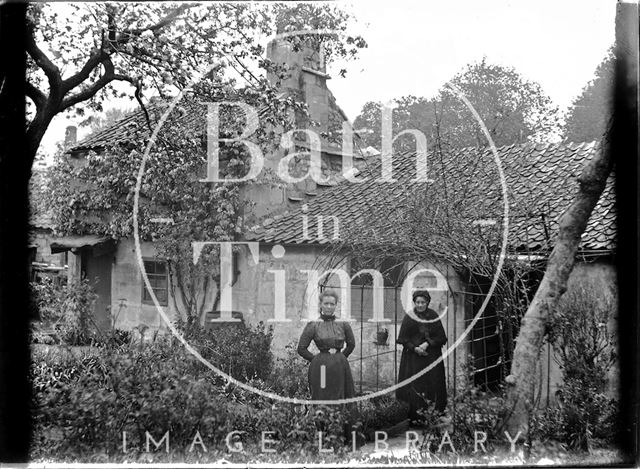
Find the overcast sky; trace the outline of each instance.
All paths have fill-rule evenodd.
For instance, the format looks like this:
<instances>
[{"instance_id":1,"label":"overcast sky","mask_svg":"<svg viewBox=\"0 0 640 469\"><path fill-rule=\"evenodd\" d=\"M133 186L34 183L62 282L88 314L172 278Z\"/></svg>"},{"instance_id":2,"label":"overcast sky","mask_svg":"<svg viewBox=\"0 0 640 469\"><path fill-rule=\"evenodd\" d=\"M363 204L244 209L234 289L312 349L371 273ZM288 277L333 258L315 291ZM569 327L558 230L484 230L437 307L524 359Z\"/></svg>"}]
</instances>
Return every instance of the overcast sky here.
<instances>
[{"instance_id":1,"label":"overcast sky","mask_svg":"<svg viewBox=\"0 0 640 469\"><path fill-rule=\"evenodd\" d=\"M480 60L486 55L488 62L511 66L527 79L537 81L557 105L565 110L593 75L594 71L614 41L615 0L538 0L534 2L502 0L483 1L473 0L439 1L411 0L358 0L341 3L359 19L352 32L362 34L369 47L362 51L358 60L343 64L336 64L329 85L339 104L351 120L357 116L363 104L372 100L385 102L404 95L431 96L456 73L469 63ZM78 121L58 116L53 122L43 141L48 151L53 151L56 142L63 139L65 126ZM342 79L336 72L345 66L348 75ZM79 130L80 138L87 131Z\"/></svg>"},{"instance_id":2,"label":"overcast sky","mask_svg":"<svg viewBox=\"0 0 640 469\"><path fill-rule=\"evenodd\" d=\"M475 0L438 1L402 0L370 0L350 3L360 22L370 24L361 31L369 45L358 62L353 63L346 78L335 77L330 83L331 88L350 119L355 118L366 101L374 99L384 101L407 94L430 96L465 65L486 56L489 62L512 66L526 78L540 83L545 92L562 108L567 107L588 81L614 40L615 0L512 1L506 0L479 1Z\"/></svg>"}]
</instances>

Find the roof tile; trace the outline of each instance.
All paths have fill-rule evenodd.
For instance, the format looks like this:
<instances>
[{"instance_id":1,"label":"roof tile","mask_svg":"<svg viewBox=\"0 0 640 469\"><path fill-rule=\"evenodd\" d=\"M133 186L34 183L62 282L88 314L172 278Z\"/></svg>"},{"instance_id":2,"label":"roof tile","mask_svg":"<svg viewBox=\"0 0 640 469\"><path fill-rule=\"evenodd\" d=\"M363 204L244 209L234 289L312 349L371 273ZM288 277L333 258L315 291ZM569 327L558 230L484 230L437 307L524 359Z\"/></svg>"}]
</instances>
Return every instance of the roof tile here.
<instances>
[{"instance_id":1,"label":"roof tile","mask_svg":"<svg viewBox=\"0 0 640 469\"><path fill-rule=\"evenodd\" d=\"M587 160L602 148L598 142L510 145L498 149L508 188L509 201L512 212L509 242L512 248L530 250L549 248L558 229L558 220L571 202L578 187L576 178ZM394 155L394 176L396 183L375 183L377 166L363 172L363 176L368 177L366 182L356 184L345 181L320 193L306 202L310 233L318 226L314 215L335 215L339 218L341 232L358 233L364 242L391 243L408 236L392 218L402 215L396 209L409 202L417 186L412 180L415 176L415 166L412 154ZM611 174L601 198L591 218L581 244L581 249L615 249L615 218L613 178ZM496 211L496 207L502 206L502 191L495 171L487 166L462 163L461 168L468 172L483 197L476 213ZM271 223L269 237L247 234L248 238L260 241L292 243L317 243L324 244L330 240L306 240L302 238L302 226L299 222L302 210L298 209ZM469 161L494 163L489 149L478 155L477 149L462 149L451 155L452 161L459 157L472 157ZM428 176L437 180L441 172L435 171ZM452 177L452 183L460 180Z\"/></svg>"}]
</instances>

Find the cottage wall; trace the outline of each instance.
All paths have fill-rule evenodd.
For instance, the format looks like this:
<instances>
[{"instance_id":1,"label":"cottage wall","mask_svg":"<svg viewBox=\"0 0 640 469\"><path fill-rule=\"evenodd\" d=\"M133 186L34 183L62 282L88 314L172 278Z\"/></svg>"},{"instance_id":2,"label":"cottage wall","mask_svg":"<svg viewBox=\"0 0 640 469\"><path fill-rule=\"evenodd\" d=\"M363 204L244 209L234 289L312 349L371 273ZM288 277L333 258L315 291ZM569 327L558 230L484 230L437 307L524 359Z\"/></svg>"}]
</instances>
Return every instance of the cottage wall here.
<instances>
[{"instance_id":1,"label":"cottage wall","mask_svg":"<svg viewBox=\"0 0 640 469\"><path fill-rule=\"evenodd\" d=\"M43 263L63 267L65 264L65 253L60 253L52 254L50 247L52 233L50 229L34 228L30 234L30 243L36 246L36 253L33 262Z\"/></svg>"},{"instance_id":2,"label":"cottage wall","mask_svg":"<svg viewBox=\"0 0 640 469\"><path fill-rule=\"evenodd\" d=\"M242 249L238 258L239 274L233 288L233 310L242 312L245 322L254 325L261 322L273 328L272 352L281 358L287 354L287 347L295 349L299 336L307 321L318 317L317 305L309 302L308 271L317 270L320 274L325 271L326 247L312 245L286 246L283 257L274 257L273 245L260 245L258 265L254 264L248 249ZM373 291L370 287L350 286L350 308L351 324L356 340L356 348L349 359L357 386L368 392L394 384L402 348L395 343L404 314L401 288L384 287L384 322L372 322ZM415 279L414 288L428 288L432 296L430 307L442 314L442 322L449 340L444 349L448 386L460 385L465 376L464 369L470 349L466 329L473 315L465 298L465 286L453 270L445 266L423 264L416 266L405 266L409 272L421 269L429 269ZM117 328L130 329L143 325L166 332L167 328L154 306L142 302L143 284L132 240L121 240L114 258L112 276L112 310ZM562 373L550 345L544 344L539 363L539 392L542 405L552 402L562 382ZM569 279L569 291L586 282L596 281L602 285L602 291L616 287L616 272L614 266L607 262L577 263ZM333 274L327 286L340 292L341 299L337 307L337 314L341 316L346 289L340 286L337 276ZM614 366L610 371L608 393L614 396L619 382L619 370ZM275 279L284 272L284 292L281 297L284 307L276 309L278 293L281 289ZM155 250L151 243L142 243L143 258L154 258ZM169 318L176 318L178 313L171 297L165 310ZM377 343L378 333L384 329L389 333L386 343ZM608 327L615 334L617 319L613 313ZM349 257L338 266L349 273ZM211 291L208 309L212 309L216 291Z\"/></svg>"},{"instance_id":3,"label":"cottage wall","mask_svg":"<svg viewBox=\"0 0 640 469\"><path fill-rule=\"evenodd\" d=\"M143 281L133 239L121 239L118 244L113 263L111 292L112 304L112 313L115 319L115 328L130 329L141 326L145 326L152 330L158 329L164 331L168 328L154 304L147 304L142 301L142 292L145 287ZM173 320L178 317L178 309L176 309L176 302L179 309L182 309L182 305L178 298L175 302L170 295L167 305L163 307L167 316ZM142 242L141 249L143 258L156 259L156 251L152 243ZM213 297L209 301L208 308L212 307Z\"/></svg>"},{"instance_id":4,"label":"cottage wall","mask_svg":"<svg viewBox=\"0 0 640 469\"><path fill-rule=\"evenodd\" d=\"M242 312L245 322L254 325L260 322L273 328L272 352L277 356L284 357L287 352L287 346L295 348L306 321L318 318L317 303L309 304L308 275L304 270L317 270L320 274L325 270L326 248L312 245L287 246L282 257L274 257L273 245L260 245L259 263L255 266L248 249L241 249L238 260L239 275L233 287L233 310ZM356 340L356 348L350 358L351 366L358 386L370 391L387 387L395 383L402 348L394 343L405 315L401 288L385 287L384 292L384 322L372 322L373 289L353 286L351 290L350 313L353 320L351 324ZM449 382L453 387L453 377L461 374L467 355L468 344L463 342L457 349L454 343L464 335L466 316L463 284L453 271L444 267L428 264L407 266L407 270L430 269L415 278L415 288L427 288L432 294L431 307L440 313L449 341L445 349L445 365ZM153 330L168 331L165 324L154 305L144 304L142 300L143 283L132 240L121 240L114 258L112 276L112 310L117 328L130 329L144 325ZM340 316L346 293L346 285L342 289L335 275L329 279L328 286L338 291L341 297L337 310ZM281 288L276 282L275 272L284 272L283 309L276 310L277 295ZM142 243L143 257L154 258L155 251L151 243ZM164 310L170 318L177 318L177 311L171 298ZM377 333L385 328L388 333L387 343L377 343ZM212 291L208 309L212 309L216 291ZM349 272L348 258L339 267Z\"/></svg>"},{"instance_id":5,"label":"cottage wall","mask_svg":"<svg viewBox=\"0 0 640 469\"><path fill-rule=\"evenodd\" d=\"M233 286L234 310L242 311L248 323L264 322L274 328L273 351L277 356L285 356L288 345L295 347L306 322L318 317L317 304L309 304L308 275L305 270L317 270L322 273L326 268L322 261L327 258L325 248L314 246L288 246L283 257L275 258L272 253L272 246L261 246L259 265L253 266L245 252L240 257L241 272L237 283ZM384 322L371 322L372 290L355 286L351 288L350 315L353 320L351 326L356 337L356 348L350 358L355 380L367 390L381 389L394 383L402 347L396 346L395 342L404 314L400 289L384 288ZM465 327L465 304L462 284L453 270L431 265L421 265L413 268L426 268L440 273L440 282L436 278L436 274L426 272L415 280L415 288L428 288L432 293L431 307L443 314L442 322L449 338L448 347L452 347L445 359L445 366L451 379L461 370L467 354L461 351L467 344L458 349L454 347L457 338L461 336ZM276 275L271 271L285 271L284 314L275 310L276 294ZM337 307L337 315L341 315L346 292L346 284L342 289L335 274L329 281L327 286L338 291L341 298ZM384 329L388 331L388 341L383 344L376 344L377 333ZM347 259L339 267L349 272ZM283 321L276 320L276 316L287 320Z\"/></svg>"}]
</instances>

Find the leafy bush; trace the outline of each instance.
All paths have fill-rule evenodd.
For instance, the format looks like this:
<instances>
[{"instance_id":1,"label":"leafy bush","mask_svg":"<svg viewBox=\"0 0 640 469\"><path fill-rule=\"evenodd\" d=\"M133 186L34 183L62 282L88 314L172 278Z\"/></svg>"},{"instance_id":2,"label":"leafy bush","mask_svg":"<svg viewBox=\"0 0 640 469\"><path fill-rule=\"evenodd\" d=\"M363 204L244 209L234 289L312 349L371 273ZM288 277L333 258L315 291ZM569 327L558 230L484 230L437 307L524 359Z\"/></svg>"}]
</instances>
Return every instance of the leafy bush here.
<instances>
[{"instance_id":1,"label":"leafy bush","mask_svg":"<svg viewBox=\"0 0 640 469\"><path fill-rule=\"evenodd\" d=\"M97 296L90 281L86 279L56 286L50 279L45 279L40 283L32 283L31 288L35 304L39 312L40 320L46 325L55 329L58 341L70 345L91 345L100 333L92 320L94 306ZM34 339L40 342L48 342L39 331L34 333Z\"/></svg>"},{"instance_id":2,"label":"leafy bush","mask_svg":"<svg viewBox=\"0 0 640 469\"><path fill-rule=\"evenodd\" d=\"M408 406L403 402L399 401L392 395L386 395L379 397L364 401L360 406L359 416L362 424L362 431L366 436L377 430L387 429L407 419Z\"/></svg>"},{"instance_id":3,"label":"leafy bush","mask_svg":"<svg viewBox=\"0 0 640 469\"><path fill-rule=\"evenodd\" d=\"M283 358L278 358L272 372L267 381L269 388L274 392L284 396L305 399L310 399L310 395L308 381L308 372L309 364L301 357L297 353L296 345L292 343L286 346L286 356Z\"/></svg>"},{"instance_id":4,"label":"leafy bush","mask_svg":"<svg viewBox=\"0 0 640 469\"><path fill-rule=\"evenodd\" d=\"M76 356L70 351L63 348L51 347L43 351L35 347L32 353L31 381L35 393L61 387L73 383L80 375L93 373L95 368L100 365L95 353L83 352Z\"/></svg>"},{"instance_id":5,"label":"leafy bush","mask_svg":"<svg viewBox=\"0 0 640 469\"><path fill-rule=\"evenodd\" d=\"M615 443L619 431L617 417L619 411L617 401L600 392L593 390L590 395L585 395L585 384L574 380L570 380L564 383L558 396L558 402L537 414L533 420L534 437L543 440L554 440L562 442L569 448L574 449L591 450L599 443ZM584 410L589 409L589 414Z\"/></svg>"},{"instance_id":6,"label":"leafy bush","mask_svg":"<svg viewBox=\"0 0 640 469\"><path fill-rule=\"evenodd\" d=\"M133 453L143 453L147 431L157 440L169 430L172 448L187 451L198 430L208 447L225 448L226 435L233 430L243 431L242 440L248 451L260 452L261 431L273 431L277 443L272 446L280 453L295 451L312 454L318 450L317 430L325 432L323 445L341 452L345 442L344 431L348 415L336 408L312 407L276 404L264 399L254 399L250 405L229 399L226 388L198 361L180 346L161 340L151 344L128 344L118 348L98 347L95 356L86 358L44 356L34 364L33 373L37 391L33 410L35 426L34 457L72 458L90 454L103 453L111 457L122 452L122 431L127 432L128 445Z\"/></svg>"},{"instance_id":7,"label":"leafy bush","mask_svg":"<svg viewBox=\"0 0 640 469\"><path fill-rule=\"evenodd\" d=\"M91 332L90 328L92 324L91 320L93 313L94 304L97 299L97 295L91 282L87 279L69 283L63 287L62 300L62 319L58 324L56 328L58 331L60 340L65 343L71 345L88 345L91 341Z\"/></svg>"},{"instance_id":8,"label":"leafy bush","mask_svg":"<svg viewBox=\"0 0 640 469\"><path fill-rule=\"evenodd\" d=\"M486 445L488 450L494 444L504 444L503 424L506 413L504 388L500 388L498 392L486 392L475 386L471 378L457 388L455 399L450 399L448 413L452 418L453 431L451 435L455 446L459 450L467 448L474 449L475 431L485 432L487 436L487 441Z\"/></svg>"},{"instance_id":9,"label":"leafy bush","mask_svg":"<svg viewBox=\"0 0 640 469\"><path fill-rule=\"evenodd\" d=\"M588 450L592 447L592 439L602 439L610 441L615 438L616 402L606 396L607 375L616 358L613 334L609 332L609 318L616 308L614 292L603 291L600 285L586 282L568 291L562 298L558 309L551 322L549 333L563 376L563 383L560 389L558 407L541 418L541 434L548 436L552 436L566 442L570 447Z\"/></svg>"},{"instance_id":10,"label":"leafy bush","mask_svg":"<svg viewBox=\"0 0 640 469\"><path fill-rule=\"evenodd\" d=\"M91 341L91 345L96 346L100 346L115 347L127 344L132 341L133 336L131 331L118 329L112 329L107 331L97 331L92 334Z\"/></svg>"},{"instance_id":11,"label":"leafy bush","mask_svg":"<svg viewBox=\"0 0 640 469\"><path fill-rule=\"evenodd\" d=\"M55 284L51 278L44 277L41 282L31 282L30 286L31 290L31 297L37 308L39 320L45 323L54 322L61 318L63 311L62 307L64 296L64 287Z\"/></svg>"},{"instance_id":12,"label":"leafy bush","mask_svg":"<svg viewBox=\"0 0 640 469\"><path fill-rule=\"evenodd\" d=\"M273 327L266 328L262 322L254 326L243 324L222 324L213 330L206 330L197 325L187 327L182 321L178 321L177 326L181 331L186 340L206 359L212 364L237 379L245 381L257 378L263 380L267 379L271 372L273 364L273 355L271 351L271 343L273 336Z\"/></svg>"}]
</instances>

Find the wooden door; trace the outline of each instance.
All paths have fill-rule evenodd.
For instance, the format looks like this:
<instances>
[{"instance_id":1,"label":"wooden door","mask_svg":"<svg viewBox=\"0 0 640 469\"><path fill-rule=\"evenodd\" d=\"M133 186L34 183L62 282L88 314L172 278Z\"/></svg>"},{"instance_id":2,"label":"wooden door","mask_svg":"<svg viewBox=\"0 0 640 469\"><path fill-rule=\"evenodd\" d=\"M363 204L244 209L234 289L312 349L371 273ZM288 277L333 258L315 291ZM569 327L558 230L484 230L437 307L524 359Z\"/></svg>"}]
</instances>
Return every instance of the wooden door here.
<instances>
[{"instance_id":1,"label":"wooden door","mask_svg":"<svg viewBox=\"0 0 640 469\"><path fill-rule=\"evenodd\" d=\"M86 276L92 283L98 296L94 309L94 315L93 319L97 327L103 331L111 330L111 315L110 311L111 305L111 273L113 256L111 253L98 256L93 256L89 250L83 258L83 269Z\"/></svg>"}]
</instances>

